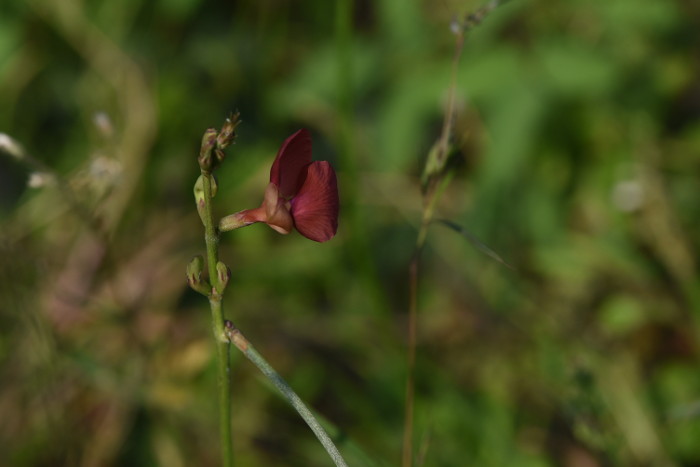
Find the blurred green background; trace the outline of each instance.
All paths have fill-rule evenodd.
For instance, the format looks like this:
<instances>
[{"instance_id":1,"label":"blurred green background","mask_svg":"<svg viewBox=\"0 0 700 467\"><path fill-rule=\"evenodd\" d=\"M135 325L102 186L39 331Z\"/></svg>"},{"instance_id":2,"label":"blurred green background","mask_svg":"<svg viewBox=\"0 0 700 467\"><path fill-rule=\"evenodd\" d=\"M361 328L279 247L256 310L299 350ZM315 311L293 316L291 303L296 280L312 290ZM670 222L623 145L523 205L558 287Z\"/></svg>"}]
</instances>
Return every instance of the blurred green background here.
<instances>
[{"instance_id":1,"label":"blurred green background","mask_svg":"<svg viewBox=\"0 0 700 467\"><path fill-rule=\"evenodd\" d=\"M6 156L0 160L0 464L14 466L219 465L215 359L207 301L187 288L183 271L191 256L204 252L202 229L192 199L201 134L238 108L243 118L237 142L220 172L216 211L221 216L259 205L274 155L283 139L302 126L313 132L315 160L330 160L338 172L342 208L338 237L320 246L295 233L285 237L260 224L223 236L221 255L234 272L225 303L225 312L311 406L330 422L350 465L391 466L400 460L406 368L408 269L421 212L420 176L427 152L441 131L454 43L449 21L481 6L474 0L154 1L3 0L0 4L0 128L66 182L81 210L70 206L63 190L37 170ZM449 229L436 225L430 230L420 269L415 448L418 466L513 466L700 465L700 278L697 262L700 239L700 3L694 0L573 0L565 2L514 0L496 9L468 37L459 69L453 179L438 205L438 216L463 225L516 269L504 268ZM233 420L237 466L319 466L331 463L309 430L248 361L233 351Z\"/></svg>"}]
</instances>

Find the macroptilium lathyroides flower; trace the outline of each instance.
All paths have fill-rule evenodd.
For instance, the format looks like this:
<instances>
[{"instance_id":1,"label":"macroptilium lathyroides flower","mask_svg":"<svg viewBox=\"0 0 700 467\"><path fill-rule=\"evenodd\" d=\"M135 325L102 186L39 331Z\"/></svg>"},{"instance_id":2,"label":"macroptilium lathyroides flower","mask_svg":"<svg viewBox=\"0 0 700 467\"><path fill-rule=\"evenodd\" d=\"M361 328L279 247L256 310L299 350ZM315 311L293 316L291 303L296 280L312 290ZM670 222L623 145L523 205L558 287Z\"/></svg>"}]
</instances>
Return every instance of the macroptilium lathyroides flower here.
<instances>
[{"instance_id":1,"label":"macroptilium lathyroides flower","mask_svg":"<svg viewBox=\"0 0 700 467\"><path fill-rule=\"evenodd\" d=\"M312 143L310 133L305 129L301 129L286 139L279 151L270 171L270 182L266 188L263 201L259 208L241 211L223 218L219 225L220 231L227 231L257 222L263 222L282 234L287 234L295 228L305 237L318 242L328 241L336 234L338 221L339 203L336 174L328 161L312 161Z\"/></svg>"}]
</instances>

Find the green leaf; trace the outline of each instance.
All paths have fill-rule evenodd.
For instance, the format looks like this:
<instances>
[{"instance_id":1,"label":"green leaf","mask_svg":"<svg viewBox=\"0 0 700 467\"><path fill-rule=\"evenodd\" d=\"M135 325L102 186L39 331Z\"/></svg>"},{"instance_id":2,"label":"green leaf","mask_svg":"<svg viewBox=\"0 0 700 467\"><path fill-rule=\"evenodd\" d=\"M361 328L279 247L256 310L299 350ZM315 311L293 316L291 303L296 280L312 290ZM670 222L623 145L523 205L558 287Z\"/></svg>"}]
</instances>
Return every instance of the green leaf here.
<instances>
[{"instance_id":1,"label":"green leaf","mask_svg":"<svg viewBox=\"0 0 700 467\"><path fill-rule=\"evenodd\" d=\"M464 237L474 246L479 250L496 261L509 268L515 271L515 268L502 259L502 257L482 242L465 228L451 221L443 219L440 219L435 221L449 228Z\"/></svg>"}]
</instances>

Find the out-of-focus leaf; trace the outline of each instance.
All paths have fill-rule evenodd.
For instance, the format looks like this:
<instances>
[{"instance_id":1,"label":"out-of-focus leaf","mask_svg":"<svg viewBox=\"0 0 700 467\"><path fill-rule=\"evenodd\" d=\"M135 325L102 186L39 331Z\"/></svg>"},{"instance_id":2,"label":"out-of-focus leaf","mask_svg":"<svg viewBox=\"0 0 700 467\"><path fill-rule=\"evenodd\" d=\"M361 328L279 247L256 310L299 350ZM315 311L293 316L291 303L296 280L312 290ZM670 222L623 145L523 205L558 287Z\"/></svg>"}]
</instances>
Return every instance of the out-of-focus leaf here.
<instances>
[{"instance_id":1,"label":"out-of-focus leaf","mask_svg":"<svg viewBox=\"0 0 700 467\"><path fill-rule=\"evenodd\" d=\"M511 265L506 262L494 251L482 242L464 227L451 221L444 219L440 219L435 221L451 229L464 237L475 247L482 252L496 261L509 268L514 269Z\"/></svg>"},{"instance_id":2,"label":"out-of-focus leaf","mask_svg":"<svg viewBox=\"0 0 700 467\"><path fill-rule=\"evenodd\" d=\"M579 99L589 97L600 96L612 89L617 83L619 71L612 57L608 57L605 51L570 40L558 40L542 44L539 49L539 54L543 63L543 74L545 78L551 80L552 88L563 94Z\"/></svg>"}]
</instances>

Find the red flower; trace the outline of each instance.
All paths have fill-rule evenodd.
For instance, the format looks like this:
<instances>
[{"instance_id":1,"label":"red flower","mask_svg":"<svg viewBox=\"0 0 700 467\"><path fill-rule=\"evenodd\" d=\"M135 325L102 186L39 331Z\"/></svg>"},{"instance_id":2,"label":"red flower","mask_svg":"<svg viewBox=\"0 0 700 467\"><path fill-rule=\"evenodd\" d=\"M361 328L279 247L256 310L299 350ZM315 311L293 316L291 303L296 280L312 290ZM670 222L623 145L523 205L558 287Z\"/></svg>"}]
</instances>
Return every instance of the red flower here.
<instances>
[{"instance_id":1,"label":"red flower","mask_svg":"<svg viewBox=\"0 0 700 467\"><path fill-rule=\"evenodd\" d=\"M312 161L312 143L310 133L305 129L301 129L286 139L282 145L272 166L270 174L270 182L265 191L263 202L259 208L240 212L223 218L220 223L220 230L224 231L263 221L280 233L287 235L294 227L305 237L318 242L324 242L333 238L337 230L339 203L336 175L328 161Z\"/></svg>"}]
</instances>

